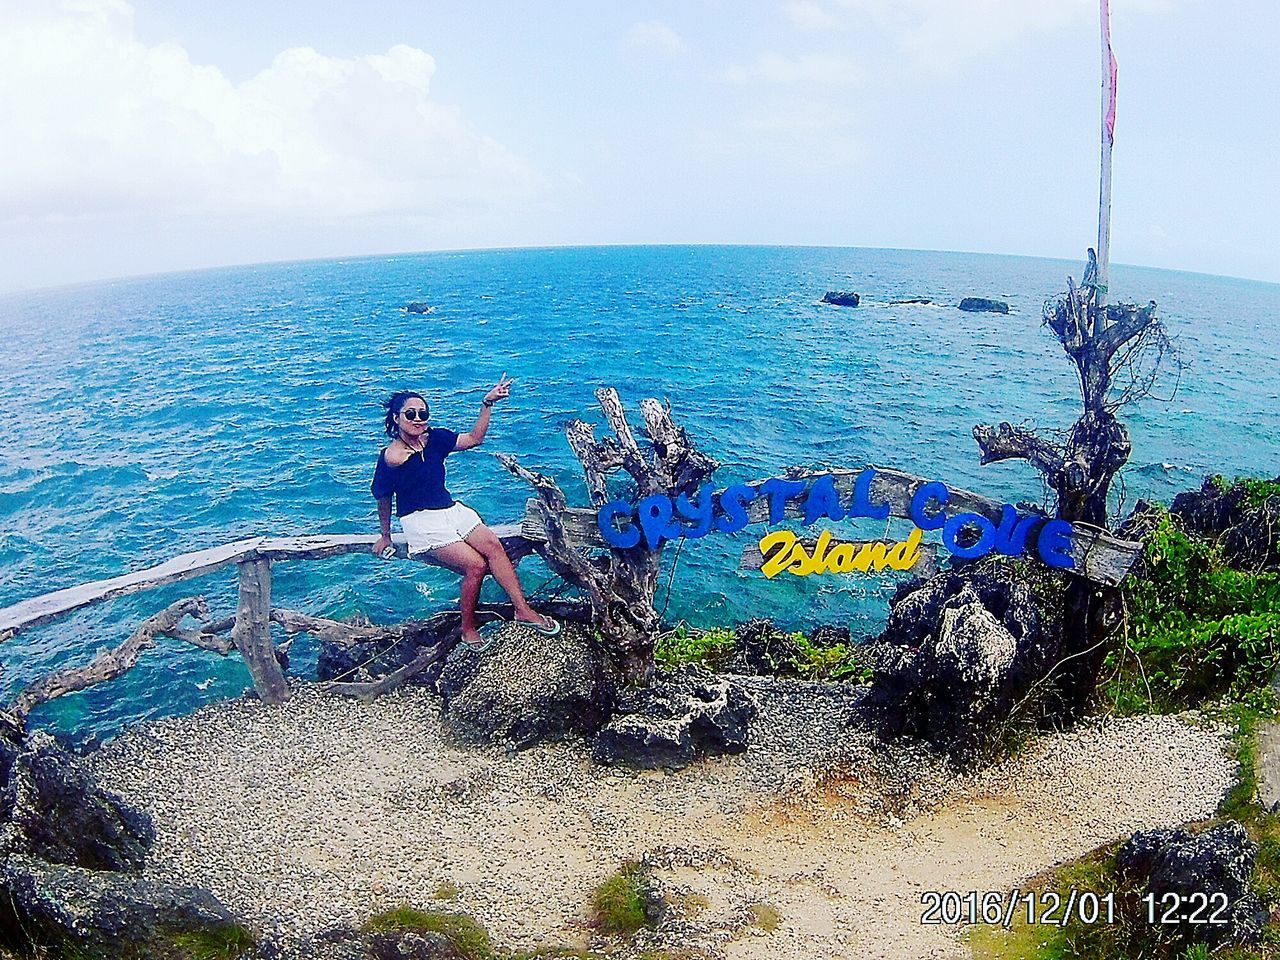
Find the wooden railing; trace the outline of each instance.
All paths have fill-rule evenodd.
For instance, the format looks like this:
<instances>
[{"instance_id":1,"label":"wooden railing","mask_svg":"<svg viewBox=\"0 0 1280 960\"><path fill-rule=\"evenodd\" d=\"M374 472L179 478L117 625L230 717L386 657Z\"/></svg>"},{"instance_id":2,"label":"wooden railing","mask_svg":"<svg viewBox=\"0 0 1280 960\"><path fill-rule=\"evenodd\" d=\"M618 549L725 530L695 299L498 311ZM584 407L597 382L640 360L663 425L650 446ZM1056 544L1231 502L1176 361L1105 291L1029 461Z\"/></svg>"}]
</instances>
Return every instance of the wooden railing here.
<instances>
[{"instance_id":1,"label":"wooden railing","mask_svg":"<svg viewBox=\"0 0 1280 960\"><path fill-rule=\"evenodd\" d=\"M273 620L293 632L341 633L349 639L361 629L272 607L272 563L290 560L312 560L354 553L370 553L377 536L337 534L279 538L257 537L182 555L150 568L49 593L0 609L0 642L73 611L117 597L211 574L234 564L238 570L238 602L235 616L194 631L181 627L183 618L208 614L199 597L182 600L144 622L120 648L102 650L88 666L58 672L31 685L19 695L10 708L22 717L36 704L123 674L136 663L139 655L161 633L225 655L235 648L242 654L259 697L267 703L281 703L289 694L270 629ZM536 549L537 543L523 535L520 523L493 527L515 563ZM400 533L391 538L398 557L408 557L405 537ZM219 636L230 630L229 640Z\"/></svg>"},{"instance_id":2,"label":"wooden railing","mask_svg":"<svg viewBox=\"0 0 1280 960\"><path fill-rule=\"evenodd\" d=\"M49 593L0 609L0 642L68 613L102 601L206 575L234 564L238 571L238 600L235 616L191 630L180 625L185 616L208 617L201 598L182 599L144 622L119 648L101 650L89 666L60 671L25 688L11 708L21 717L36 704L122 674L136 663L140 653L162 634L226 656L234 648L243 656L258 694L266 703L279 703L288 698L288 688L276 654L293 640L274 645L270 626L277 623L292 636L301 631L344 642L400 638L433 622L386 627L359 627L272 606L272 564L371 552L376 536L335 534L293 537L256 537L183 555L146 569ZM1118 585L1139 555L1142 544L1123 540L1106 531L1076 523L1068 538L1067 551L1076 564L1070 572L1107 585ZM547 544L548 515L540 499L529 499L523 522L493 527L514 563ZM909 517L911 497L927 480L888 469L877 471L870 491L878 502L888 503L891 516ZM567 546L607 549L593 509L569 508L560 513L556 526ZM338 684L341 693L377 694L423 669L446 651L441 641L393 675L371 684ZM970 491L951 489L949 506L999 521L1003 505ZM820 472L793 470L788 475L794 479L810 479L830 474L842 499L850 494L859 471L834 469ZM753 523L768 522L768 507L762 497L747 505L748 520ZM750 544L742 563L757 568L763 560L758 545ZM800 496L786 503L785 517L793 519L804 516ZM404 535L393 536L397 557L408 557ZM937 567L932 546L920 568L925 571ZM457 614L438 614L440 620Z\"/></svg>"}]
</instances>

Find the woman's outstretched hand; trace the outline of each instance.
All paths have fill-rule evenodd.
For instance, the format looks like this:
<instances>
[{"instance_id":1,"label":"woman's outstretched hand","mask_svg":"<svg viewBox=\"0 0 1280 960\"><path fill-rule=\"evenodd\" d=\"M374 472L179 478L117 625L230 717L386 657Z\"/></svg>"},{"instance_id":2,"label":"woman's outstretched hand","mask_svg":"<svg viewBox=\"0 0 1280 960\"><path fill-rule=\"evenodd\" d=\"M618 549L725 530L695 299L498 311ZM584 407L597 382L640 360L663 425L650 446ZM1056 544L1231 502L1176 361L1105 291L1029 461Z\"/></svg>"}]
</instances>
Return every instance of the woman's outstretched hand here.
<instances>
[{"instance_id":1,"label":"woman's outstretched hand","mask_svg":"<svg viewBox=\"0 0 1280 960\"><path fill-rule=\"evenodd\" d=\"M504 371L498 384L493 387L486 395L484 399L485 404L490 405L509 396L511 386L514 382L514 379L508 379Z\"/></svg>"}]
</instances>

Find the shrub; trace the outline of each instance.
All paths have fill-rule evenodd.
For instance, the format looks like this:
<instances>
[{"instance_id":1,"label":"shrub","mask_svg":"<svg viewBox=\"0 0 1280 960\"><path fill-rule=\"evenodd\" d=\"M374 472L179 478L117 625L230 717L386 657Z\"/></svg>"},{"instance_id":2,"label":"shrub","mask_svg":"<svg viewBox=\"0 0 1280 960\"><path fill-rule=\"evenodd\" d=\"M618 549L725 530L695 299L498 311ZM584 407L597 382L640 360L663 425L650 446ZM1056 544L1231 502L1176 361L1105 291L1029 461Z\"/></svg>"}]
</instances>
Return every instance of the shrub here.
<instances>
[{"instance_id":1,"label":"shrub","mask_svg":"<svg viewBox=\"0 0 1280 960\"><path fill-rule=\"evenodd\" d=\"M690 627L682 620L672 631L660 637L655 647L655 658L659 664L670 667L693 662L701 663L713 668L722 665L731 658L736 648L737 637L733 627L724 627L699 630Z\"/></svg>"},{"instance_id":2,"label":"shrub","mask_svg":"<svg viewBox=\"0 0 1280 960\"><path fill-rule=\"evenodd\" d=\"M796 651L789 661L799 677L816 680L846 680L856 683L871 682L872 669L860 661L853 645L842 643L827 645L814 644L805 634L799 632L786 635Z\"/></svg>"},{"instance_id":3,"label":"shrub","mask_svg":"<svg viewBox=\"0 0 1280 960\"><path fill-rule=\"evenodd\" d=\"M1179 710L1225 695L1239 699L1266 687L1280 665L1280 574L1243 572L1227 566L1217 545L1186 534L1176 519L1162 509L1147 540L1144 562L1145 575L1133 578L1125 592L1128 611L1127 646L1108 658L1114 674L1107 686L1108 698L1120 712Z\"/></svg>"},{"instance_id":4,"label":"shrub","mask_svg":"<svg viewBox=\"0 0 1280 960\"><path fill-rule=\"evenodd\" d=\"M637 861L628 861L616 872L604 880L594 891L591 900L592 923L605 935L629 937L642 928L650 925L646 911L646 902L650 889L646 870L643 864Z\"/></svg>"},{"instance_id":5,"label":"shrub","mask_svg":"<svg viewBox=\"0 0 1280 960\"><path fill-rule=\"evenodd\" d=\"M744 640L734 628L724 626L699 631L682 621L671 631L660 637L655 647L655 658L658 663L669 668L692 662L700 663L714 669L733 664L742 666L736 656L753 642L761 649L758 655L764 662L754 664L750 655L746 657L747 664L762 671L816 680L846 680L857 683L870 682L871 670L859 660L856 645L840 642L833 644L816 643L802 632L786 633L772 626L771 621L763 620L747 625L754 631Z\"/></svg>"},{"instance_id":6,"label":"shrub","mask_svg":"<svg viewBox=\"0 0 1280 960\"><path fill-rule=\"evenodd\" d=\"M443 935L457 951L469 960L488 960L495 955L487 930L470 916L462 913L424 911L404 905L372 916L362 925L365 931L371 933L427 932Z\"/></svg>"}]
</instances>

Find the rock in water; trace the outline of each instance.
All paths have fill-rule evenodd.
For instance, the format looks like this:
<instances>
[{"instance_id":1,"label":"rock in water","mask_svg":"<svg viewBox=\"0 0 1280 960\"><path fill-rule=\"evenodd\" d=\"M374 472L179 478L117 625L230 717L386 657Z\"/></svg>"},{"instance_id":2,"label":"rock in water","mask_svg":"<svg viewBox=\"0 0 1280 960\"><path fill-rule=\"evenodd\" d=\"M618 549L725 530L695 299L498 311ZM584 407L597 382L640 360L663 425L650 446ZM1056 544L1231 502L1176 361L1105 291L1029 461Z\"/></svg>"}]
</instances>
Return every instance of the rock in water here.
<instances>
[{"instance_id":1,"label":"rock in water","mask_svg":"<svg viewBox=\"0 0 1280 960\"><path fill-rule=\"evenodd\" d=\"M424 315L434 311L434 307L430 304L426 302L411 302L405 305L404 310L410 314Z\"/></svg>"},{"instance_id":2,"label":"rock in water","mask_svg":"<svg viewBox=\"0 0 1280 960\"><path fill-rule=\"evenodd\" d=\"M1004 314L1009 314L1009 305L1005 302L992 299L976 297L966 297L961 300L958 306L960 310L971 312L992 312Z\"/></svg>"},{"instance_id":3,"label":"rock in water","mask_svg":"<svg viewBox=\"0 0 1280 960\"><path fill-rule=\"evenodd\" d=\"M599 733L594 759L605 764L619 763L640 768L683 768L701 755L742 753L746 750L750 723L757 713L755 702L742 687L697 665L688 665L654 680L647 688L628 688L619 695L618 712Z\"/></svg>"},{"instance_id":4,"label":"rock in water","mask_svg":"<svg viewBox=\"0 0 1280 960\"><path fill-rule=\"evenodd\" d=\"M1177 895L1180 916L1199 904L1190 899L1193 894L1225 895L1224 924L1180 923L1168 930L1189 939L1210 944L1258 942L1268 922L1268 910L1248 887L1258 850L1240 823L1227 821L1197 835L1183 829L1137 832L1116 852L1116 867L1125 881L1136 886L1146 883L1144 893L1154 895L1157 920L1175 900L1161 901L1168 893ZM1222 901L1220 896L1201 915L1206 918L1216 912Z\"/></svg>"},{"instance_id":5,"label":"rock in water","mask_svg":"<svg viewBox=\"0 0 1280 960\"><path fill-rule=\"evenodd\" d=\"M821 302L839 306L856 307L860 304L860 296L857 292L839 291L827 291L824 295Z\"/></svg>"},{"instance_id":6,"label":"rock in water","mask_svg":"<svg viewBox=\"0 0 1280 960\"><path fill-rule=\"evenodd\" d=\"M595 734L613 710L615 683L606 658L587 630L568 624L556 637L548 637L527 626L508 624L492 649L478 654L459 643L449 655L439 681L445 724L455 738L464 743L498 742L521 748L570 736Z\"/></svg>"}]
</instances>

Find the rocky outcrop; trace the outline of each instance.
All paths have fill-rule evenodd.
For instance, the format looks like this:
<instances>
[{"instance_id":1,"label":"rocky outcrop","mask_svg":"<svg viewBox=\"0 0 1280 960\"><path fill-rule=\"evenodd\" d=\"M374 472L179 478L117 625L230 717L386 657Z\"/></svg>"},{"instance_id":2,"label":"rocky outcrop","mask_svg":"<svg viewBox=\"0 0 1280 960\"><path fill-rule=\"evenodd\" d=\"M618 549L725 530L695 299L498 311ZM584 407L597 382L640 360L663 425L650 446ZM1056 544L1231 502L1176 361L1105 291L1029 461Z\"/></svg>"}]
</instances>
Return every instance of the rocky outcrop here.
<instances>
[{"instance_id":1,"label":"rocky outcrop","mask_svg":"<svg viewBox=\"0 0 1280 960\"><path fill-rule=\"evenodd\" d=\"M1005 302L987 298L975 297L965 297L958 304L959 310L970 312L991 312L1005 314L1009 314L1009 305Z\"/></svg>"},{"instance_id":2,"label":"rocky outcrop","mask_svg":"<svg viewBox=\"0 0 1280 960\"><path fill-rule=\"evenodd\" d=\"M7 919L32 942L58 944L70 941L90 956L94 950L105 950L109 956L122 945L138 946L163 938L168 931L216 928L235 924L234 918L209 891L193 887L179 887L153 881L132 872L86 869L15 854L0 863L0 885L5 901L0 908L0 921ZM2 916L12 910L11 917Z\"/></svg>"},{"instance_id":3,"label":"rocky outcrop","mask_svg":"<svg viewBox=\"0 0 1280 960\"><path fill-rule=\"evenodd\" d=\"M407 314L424 315L433 312L435 308L430 304L426 302L410 302L403 307Z\"/></svg>"},{"instance_id":4,"label":"rocky outcrop","mask_svg":"<svg viewBox=\"0 0 1280 960\"><path fill-rule=\"evenodd\" d=\"M590 736L602 726L613 710L616 682L605 655L587 629L568 623L557 637L547 637L528 626L506 625L494 647L479 654L460 644L451 651L439 679L445 725L457 740L464 743L498 743L518 748L575 735Z\"/></svg>"},{"instance_id":5,"label":"rocky outcrop","mask_svg":"<svg viewBox=\"0 0 1280 960\"><path fill-rule=\"evenodd\" d=\"M1170 512L1179 519L1187 530L1217 542L1221 546L1224 559L1231 565L1246 569L1280 570L1280 477L1270 483L1239 483L1228 485L1219 478L1206 478L1200 491L1179 494L1174 500ZM1268 495L1268 488L1277 491Z\"/></svg>"},{"instance_id":6,"label":"rocky outcrop","mask_svg":"<svg viewBox=\"0 0 1280 960\"><path fill-rule=\"evenodd\" d=\"M962 761L979 759L999 746L1012 723L1030 715L1055 714L1053 678L1045 679L1062 644L1061 577L1046 571L1030 576L1006 560L993 558L902 588L893 602L886 630L872 646L874 669L872 689L861 710L884 736L914 735Z\"/></svg>"},{"instance_id":7,"label":"rocky outcrop","mask_svg":"<svg viewBox=\"0 0 1280 960\"><path fill-rule=\"evenodd\" d=\"M601 729L594 754L597 762L644 768L682 769L700 756L742 753L747 747L750 723L756 713L756 706L749 694L739 685L698 665L686 665L668 674L656 677L647 688L627 688L619 694L616 715Z\"/></svg>"},{"instance_id":8,"label":"rocky outcrop","mask_svg":"<svg viewBox=\"0 0 1280 960\"><path fill-rule=\"evenodd\" d=\"M1157 919L1172 908L1181 922L1167 926L1166 931L1213 945L1258 942L1268 922L1268 910L1248 886L1259 849L1239 822L1225 822L1196 835L1182 828L1137 832L1117 851L1116 868L1125 883L1154 896ZM1225 923L1186 923L1185 915L1197 906L1202 907L1201 920L1214 916ZM1213 898L1206 904L1198 901L1207 893Z\"/></svg>"},{"instance_id":9,"label":"rocky outcrop","mask_svg":"<svg viewBox=\"0 0 1280 960\"><path fill-rule=\"evenodd\" d=\"M64 751L48 733L37 732L25 737L17 725L0 721L0 853L25 854L50 862L100 870L139 870L155 834L149 818L100 788L79 760Z\"/></svg>"},{"instance_id":10,"label":"rocky outcrop","mask_svg":"<svg viewBox=\"0 0 1280 960\"><path fill-rule=\"evenodd\" d=\"M28 735L14 719L0 713L0 944L24 949L36 944L66 946L78 956L116 956L126 943L140 959L149 956L144 945L170 930L218 927L234 923L228 911L207 891L173 886L142 878L141 869L155 833L149 818L114 795L101 789L80 759L66 752L49 734L37 731Z\"/></svg>"},{"instance_id":11,"label":"rocky outcrop","mask_svg":"<svg viewBox=\"0 0 1280 960\"><path fill-rule=\"evenodd\" d=\"M858 293L849 291L827 291L824 295L821 302L833 305L851 307L857 307L860 302L860 296Z\"/></svg>"}]
</instances>

